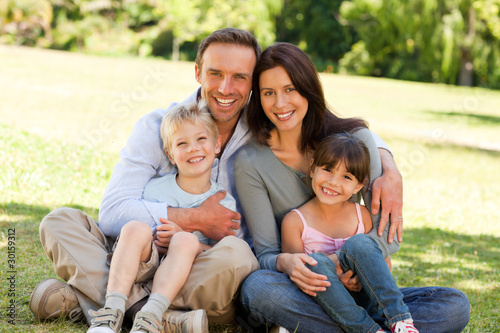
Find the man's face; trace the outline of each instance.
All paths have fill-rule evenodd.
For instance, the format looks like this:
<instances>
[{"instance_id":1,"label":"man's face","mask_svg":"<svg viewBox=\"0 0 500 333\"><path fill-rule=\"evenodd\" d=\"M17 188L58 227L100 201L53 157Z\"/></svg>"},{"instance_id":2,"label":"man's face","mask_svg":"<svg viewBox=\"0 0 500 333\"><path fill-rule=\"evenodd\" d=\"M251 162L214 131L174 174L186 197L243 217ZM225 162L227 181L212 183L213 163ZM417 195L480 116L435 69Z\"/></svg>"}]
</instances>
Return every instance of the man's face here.
<instances>
[{"instance_id":1,"label":"man's face","mask_svg":"<svg viewBox=\"0 0 500 333\"><path fill-rule=\"evenodd\" d=\"M196 79L201 85L201 96L207 103L212 115L218 124L232 122L236 124L239 115L241 111L247 103L250 95L252 84L252 75L256 62L256 58L253 48L238 45L215 43L208 46L203 55L201 68L195 66Z\"/></svg>"}]
</instances>

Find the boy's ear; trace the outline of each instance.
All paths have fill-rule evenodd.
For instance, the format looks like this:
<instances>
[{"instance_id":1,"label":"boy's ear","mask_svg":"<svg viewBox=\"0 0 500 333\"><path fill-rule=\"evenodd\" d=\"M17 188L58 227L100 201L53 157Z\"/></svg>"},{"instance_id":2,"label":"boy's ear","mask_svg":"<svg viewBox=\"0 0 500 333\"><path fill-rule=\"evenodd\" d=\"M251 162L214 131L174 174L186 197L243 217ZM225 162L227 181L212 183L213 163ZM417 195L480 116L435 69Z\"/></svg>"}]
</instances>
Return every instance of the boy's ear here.
<instances>
[{"instance_id":1,"label":"boy's ear","mask_svg":"<svg viewBox=\"0 0 500 333\"><path fill-rule=\"evenodd\" d=\"M219 135L216 141L215 153L218 154L219 154L221 150L222 139L223 138Z\"/></svg>"},{"instance_id":2,"label":"boy's ear","mask_svg":"<svg viewBox=\"0 0 500 333\"><path fill-rule=\"evenodd\" d=\"M169 159L172 165L175 165L176 164L174 159L173 158L166 149L165 152L165 153Z\"/></svg>"}]
</instances>

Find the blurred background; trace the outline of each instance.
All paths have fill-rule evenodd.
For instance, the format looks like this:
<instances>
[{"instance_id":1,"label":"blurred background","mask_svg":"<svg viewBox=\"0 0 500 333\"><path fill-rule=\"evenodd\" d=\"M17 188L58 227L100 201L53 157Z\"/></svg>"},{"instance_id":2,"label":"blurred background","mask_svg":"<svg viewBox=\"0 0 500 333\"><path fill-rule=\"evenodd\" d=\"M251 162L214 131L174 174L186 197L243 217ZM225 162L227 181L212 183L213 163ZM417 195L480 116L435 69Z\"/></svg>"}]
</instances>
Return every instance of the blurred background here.
<instances>
[{"instance_id":1,"label":"blurred background","mask_svg":"<svg viewBox=\"0 0 500 333\"><path fill-rule=\"evenodd\" d=\"M103 55L122 56L161 57L171 60L194 60L198 43L212 31L229 26L252 31L263 48L278 40L296 44L309 54L320 72L345 73L426 82L486 87L500 89L500 0L355 0L351 1L329 0L72 0L1 0L0 5L0 44L22 45Z\"/></svg>"}]
</instances>

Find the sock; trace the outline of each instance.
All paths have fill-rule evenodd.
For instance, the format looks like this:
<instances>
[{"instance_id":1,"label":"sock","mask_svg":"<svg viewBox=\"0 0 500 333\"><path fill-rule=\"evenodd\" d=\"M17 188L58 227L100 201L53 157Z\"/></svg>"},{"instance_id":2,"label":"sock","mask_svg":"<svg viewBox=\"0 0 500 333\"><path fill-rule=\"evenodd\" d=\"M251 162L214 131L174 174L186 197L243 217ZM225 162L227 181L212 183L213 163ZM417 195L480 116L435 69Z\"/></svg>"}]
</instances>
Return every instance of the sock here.
<instances>
[{"instance_id":1,"label":"sock","mask_svg":"<svg viewBox=\"0 0 500 333\"><path fill-rule=\"evenodd\" d=\"M105 297L106 299L104 307L107 308L113 309L117 309L125 313L125 305L128 298L124 294L117 292L108 292Z\"/></svg>"},{"instance_id":2,"label":"sock","mask_svg":"<svg viewBox=\"0 0 500 333\"><path fill-rule=\"evenodd\" d=\"M170 305L170 300L166 297L160 294L156 293L152 293L149 297L147 303L142 307L141 311L149 312L153 314L158 320L160 323L164 314Z\"/></svg>"}]
</instances>

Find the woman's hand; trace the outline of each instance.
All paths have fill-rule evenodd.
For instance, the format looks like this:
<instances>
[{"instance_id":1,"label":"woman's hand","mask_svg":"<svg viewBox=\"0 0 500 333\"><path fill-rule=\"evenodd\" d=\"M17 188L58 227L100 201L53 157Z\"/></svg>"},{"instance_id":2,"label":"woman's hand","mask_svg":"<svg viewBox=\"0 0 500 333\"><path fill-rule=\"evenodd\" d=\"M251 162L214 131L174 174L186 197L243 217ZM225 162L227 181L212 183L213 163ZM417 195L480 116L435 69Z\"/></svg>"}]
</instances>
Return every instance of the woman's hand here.
<instances>
[{"instance_id":1,"label":"woman's hand","mask_svg":"<svg viewBox=\"0 0 500 333\"><path fill-rule=\"evenodd\" d=\"M281 253L277 259L277 266L278 270L288 275L291 280L295 284L305 293L311 296L315 297L317 291L325 291L330 285L330 283L325 275L314 273L305 266L306 263L310 265L316 265L317 261L313 258L303 253L296 253L292 254L288 253Z\"/></svg>"}]
</instances>

